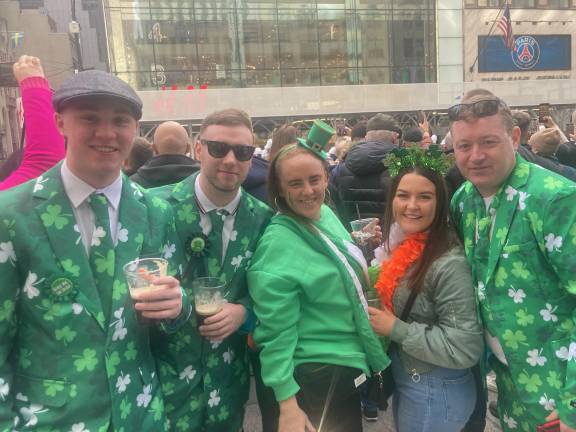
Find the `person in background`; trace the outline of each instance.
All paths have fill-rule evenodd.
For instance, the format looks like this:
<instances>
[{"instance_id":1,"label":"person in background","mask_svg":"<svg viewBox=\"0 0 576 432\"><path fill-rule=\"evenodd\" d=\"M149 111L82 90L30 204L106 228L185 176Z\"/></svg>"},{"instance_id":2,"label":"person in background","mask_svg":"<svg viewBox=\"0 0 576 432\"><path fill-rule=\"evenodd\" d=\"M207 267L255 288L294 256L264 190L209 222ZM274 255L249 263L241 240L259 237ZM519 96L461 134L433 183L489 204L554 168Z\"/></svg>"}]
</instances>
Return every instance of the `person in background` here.
<instances>
[{"instance_id":1,"label":"person in background","mask_svg":"<svg viewBox=\"0 0 576 432\"><path fill-rule=\"evenodd\" d=\"M152 158L154 154L150 143L145 137L135 137L133 145L128 158L124 162L122 167L124 174L129 177L136 173L137 170Z\"/></svg>"},{"instance_id":2,"label":"person in background","mask_svg":"<svg viewBox=\"0 0 576 432\"><path fill-rule=\"evenodd\" d=\"M403 147L411 147L415 146L424 148L422 143L423 139L423 134L422 130L418 127L414 127L409 129L404 133L403 138Z\"/></svg>"},{"instance_id":3,"label":"person in background","mask_svg":"<svg viewBox=\"0 0 576 432\"><path fill-rule=\"evenodd\" d=\"M351 130L350 135L352 141L352 145L355 145L357 143L364 141L366 136L367 131L366 126L366 121L360 121L362 122L358 122L355 126L353 126Z\"/></svg>"},{"instance_id":4,"label":"person in background","mask_svg":"<svg viewBox=\"0 0 576 432\"><path fill-rule=\"evenodd\" d=\"M324 204L328 182L328 170L324 148L334 132L327 124L316 120L307 138L282 148L271 162L269 177L270 201L279 213L273 217L257 246L248 273L248 284L258 322L253 338L261 350L262 376L265 385L271 387L280 406L279 432L299 432L321 430L336 432L362 432L360 397L357 387L366 379L366 374L383 370L390 363L381 345L369 326L366 301L362 291L366 289L366 263L360 249L354 245L349 234L332 211Z\"/></svg>"},{"instance_id":5,"label":"person in background","mask_svg":"<svg viewBox=\"0 0 576 432\"><path fill-rule=\"evenodd\" d=\"M470 270L462 248L449 224L449 199L443 176L453 163L441 153L423 152L418 146L395 154L385 161L393 177L389 194L391 201L384 215L383 229L384 247L389 257L381 265L379 278L375 285L381 300L381 309L369 308L371 325L377 334L390 337L392 344L388 351L392 360L392 372L396 386L393 398L394 423L398 432L426 431L460 432L473 412L476 401L475 381L470 368L476 365L483 351L482 328L476 312L476 305ZM393 227L401 232L401 243L392 246L390 240ZM412 304L406 320L399 319L408 304Z\"/></svg>"},{"instance_id":6,"label":"person in background","mask_svg":"<svg viewBox=\"0 0 576 432\"><path fill-rule=\"evenodd\" d=\"M335 151L336 160L339 164L344 160L348 152L352 146L352 142L350 137L346 136L337 137L334 145Z\"/></svg>"},{"instance_id":7,"label":"person in background","mask_svg":"<svg viewBox=\"0 0 576 432\"><path fill-rule=\"evenodd\" d=\"M576 431L576 393L572 351L575 339L574 312L576 308L576 287L573 274L576 252L576 184L553 172L537 167L523 159L515 150L520 142L520 128L515 125L510 109L502 100L493 95L487 94L463 99L462 103L449 109L450 129L453 138L456 163L467 181L453 197L451 207L454 223L463 240L466 255L471 268L487 345L491 350L490 366L495 370L498 389L498 410L503 431L532 431L548 421L559 419L561 431Z\"/></svg>"},{"instance_id":8,"label":"person in background","mask_svg":"<svg viewBox=\"0 0 576 432\"><path fill-rule=\"evenodd\" d=\"M273 132L270 152L269 159L271 161L280 150L282 148L287 145L296 143L299 136L299 131L296 127L289 124L284 125L280 126Z\"/></svg>"},{"instance_id":9,"label":"person in background","mask_svg":"<svg viewBox=\"0 0 576 432\"><path fill-rule=\"evenodd\" d=\"M37 57L22 55L13 66L14 75L19 84L22 100L26 133L25 144L21 161L15 170L0 182L0 192L37 177L63 159L65 155L65 139L59 132L54 123L54 113L51 102L52 93L42 67L41 62Z\"/></svg>"},{"instance_id":10,"label":"person in background","mask_svg":"<svg viewBox=\"0 0 576 432\"><path fill-rule=\"evenodd\" d=\"M173 121L168 121L160 124L155 130L152 148L154 156L150 159L131 176L131 180L146 188L152 188L177 183L183 180L199 170L199 163L188 156L191 150L190 141L187 130L180 124Z\"/></svg>"}]
</instances>

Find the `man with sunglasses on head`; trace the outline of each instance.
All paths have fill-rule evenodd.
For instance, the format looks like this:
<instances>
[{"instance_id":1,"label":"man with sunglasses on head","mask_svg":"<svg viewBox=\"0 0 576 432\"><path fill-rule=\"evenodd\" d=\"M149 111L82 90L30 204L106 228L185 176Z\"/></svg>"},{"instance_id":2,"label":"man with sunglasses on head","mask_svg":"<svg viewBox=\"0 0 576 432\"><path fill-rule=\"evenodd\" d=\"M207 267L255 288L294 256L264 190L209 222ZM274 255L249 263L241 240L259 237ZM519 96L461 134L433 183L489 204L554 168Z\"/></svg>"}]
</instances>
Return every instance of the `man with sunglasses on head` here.
<instances>
[{"instance_id":1,"label":"man with sunglasses on head","mask_svg":"<svg viewBox=\"0 0 576 432\"><path fill-rule=\"evenodd\" d=\"M215 277L225 284L226 302L218 313L207 318L201 325L193 319L177 333L168 337L159 334L154 344L158 356L160 377L165 395L166 408L172 429L177 431L236 432L241 431L249 387L249 373L246 350L247 334L252 315L245 273L257 241L272 215L271 209L242 190L241 185L248 174L255 149L251 120L245 112L235 109L228 109L209 114L204 120L194 148L196 158L200 163L200 171L179 183L152 190L153 194L166 199L174 208L177 231L186 246L187 264L183 271L183 285L193 299L192 282L199 277Z\"/></svg>"},{"instance_id":2,"label":"man with sunglasses on head","mask_svg":"<svg viewBox=\"0 0 576 432\"><path fill-rule=\"evenodd\" d=\"M493 95L476 95L449 109L450 127L457 166L468 181L457 191L452 200L452 216L462 237L475 282L480 314L484 325L486 342L492 354L488 364L496 373L499 394L498 405L501 423L504 431L536 431L538 426L559 419L559 431L576 431L576 276L576 183L527 161L516 153L520 138L520 129L514 124L511 111L503 101Z\"/></svg>"}]
</instances>

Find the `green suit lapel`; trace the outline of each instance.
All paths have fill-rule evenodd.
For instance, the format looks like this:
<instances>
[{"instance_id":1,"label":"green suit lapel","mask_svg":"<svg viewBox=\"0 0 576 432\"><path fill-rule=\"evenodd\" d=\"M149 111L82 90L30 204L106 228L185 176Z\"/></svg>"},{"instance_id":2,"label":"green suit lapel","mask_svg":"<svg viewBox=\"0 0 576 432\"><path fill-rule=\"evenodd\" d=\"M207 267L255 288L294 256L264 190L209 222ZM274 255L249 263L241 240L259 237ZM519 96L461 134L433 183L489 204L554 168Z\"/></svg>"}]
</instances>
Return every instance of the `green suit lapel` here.
<instances>
[{"instance_id":1,"label":"green suit lapel","mask_svg":"<svg viewBox=\"0 0 576 432\"><path fill-rule=\"evenodd\" d=\"M60 169L61 164L59 164L38 178L33 191L33 197L40 201L35 210L45 229L55 256L58 260L61 268L55 275L59 273L72 280L78 290L77 300L96 320L101 328L105 331L102 310L102 305L94 281L88 259L79 232L75 230L76 222L71 204L65 191L61 180Z\"/></svg>"},{"instance_id":2,"label":"green suit lapel","mask_svg":"<svg viewBox=\"0 0 576 432\"><path fill-rule=\"evenodd\" d=\"M507 242L510 231L510 227L517 211L523 204L526 197L525 193L518 190L526 184L529 174L530 166L520 156L516 156L516 165L509 179L505 182L495 198L498 201L493 203L491 207L496 209L496 217L490 243L490 250L487 273L487 283L490 283L495 275L495 270L503 249Z\"/></svg>"}]
</instances>

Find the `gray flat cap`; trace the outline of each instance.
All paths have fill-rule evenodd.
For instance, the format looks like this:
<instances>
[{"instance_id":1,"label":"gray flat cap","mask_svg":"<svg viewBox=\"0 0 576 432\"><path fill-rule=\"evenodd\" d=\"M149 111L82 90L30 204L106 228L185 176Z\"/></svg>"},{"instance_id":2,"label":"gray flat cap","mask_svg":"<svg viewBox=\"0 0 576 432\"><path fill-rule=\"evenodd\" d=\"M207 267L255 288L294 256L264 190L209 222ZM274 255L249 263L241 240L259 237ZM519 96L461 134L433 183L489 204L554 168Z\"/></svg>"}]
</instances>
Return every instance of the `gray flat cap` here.
<instances>
[{"instance_id":1,"label":"gray flat cap","mask_svg":"<svg viewBox=\"0 0 576 432\"><path fill-rule=\"evenodd\" d=\"M367 131L378 130L386 130L396 132L399 134L399 137L402 137L402 130L396 121L392 116L380 113L375 115L369 119L366 125Z\"/></svg>"},{"instance_id":2,"label":"gray flat cap","mask_svg":"<svg viewBox=\"0 0 576 432\"><path fill-rule=\"evenodd\" d=\"M53 105L56 112L60 112L67 103L73 100L89 97L107 97L117 99L127 104L138 121L142 115L142 101L135 91L125 82L114 75L100 70L88 70L79 73L66 80L54 93L52 99Z\"/></svg>"}]
</instances>

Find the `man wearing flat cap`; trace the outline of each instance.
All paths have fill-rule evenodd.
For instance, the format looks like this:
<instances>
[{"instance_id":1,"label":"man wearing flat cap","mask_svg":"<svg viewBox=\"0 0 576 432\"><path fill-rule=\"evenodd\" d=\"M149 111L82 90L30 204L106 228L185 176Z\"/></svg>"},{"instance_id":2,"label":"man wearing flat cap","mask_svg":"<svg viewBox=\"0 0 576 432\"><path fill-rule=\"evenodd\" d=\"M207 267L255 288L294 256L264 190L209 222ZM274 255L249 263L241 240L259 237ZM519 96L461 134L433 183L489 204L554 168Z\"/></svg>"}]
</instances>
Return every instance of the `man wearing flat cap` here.
<instances>
[{"instance_id":1,"label":"man wearing flat cap","mask_svg":"<svg viewBox=\"0 0 576 432\"><path fill-rule=\"evenodd\" d=\"M156 288L138 297L134 305L130 299L123 269L125 264L142 256L170 258L169 268L177 270L180 251L175 238L174 221L170 207L158 198L152 198L121 174L121 164L129 153L142 111L141 100L128 85L114 76L100 71L86 71L73 76L54 93L55 123L67 142L66 159L36 179L0 194L0 400L0 430L85 431L163 431L166 426L163 403L149 341L149 327L157 325L167 331L176 329L189 311L189 304L183 309L182 290L174 277L165 276L150 281ZM137 321L136 310L152 323L147 327Z\"/></svg>"}]
</instances>

